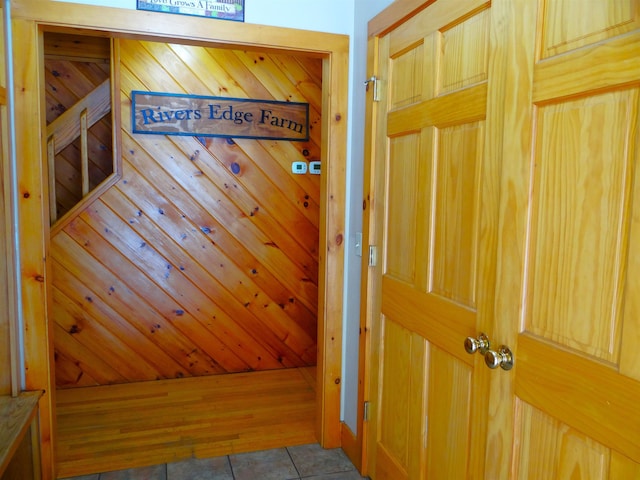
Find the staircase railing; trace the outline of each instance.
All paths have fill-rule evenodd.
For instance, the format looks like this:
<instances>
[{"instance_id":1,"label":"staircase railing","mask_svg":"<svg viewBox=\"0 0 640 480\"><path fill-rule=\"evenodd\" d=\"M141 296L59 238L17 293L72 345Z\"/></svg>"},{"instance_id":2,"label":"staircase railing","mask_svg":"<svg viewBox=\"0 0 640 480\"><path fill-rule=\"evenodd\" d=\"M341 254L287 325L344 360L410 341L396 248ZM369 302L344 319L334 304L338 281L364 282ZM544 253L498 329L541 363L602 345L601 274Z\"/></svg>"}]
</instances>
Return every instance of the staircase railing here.
<instances>
[{"instance_id":1,"label":"staircase railing","mask_svg":"<svg viewBox=\"0 0 640 480\"><path fill-rule=\"evenodd\" d=\"M51 223L55 222L57 218L55 163L55 156L78 138L80 138L81 148L81 166L82 196L86 196L89 192L88 130L111 111L111 95L110 80L107 79L52 122L47 127L47 149L49 180L49 198Z\"/></svg>"}]
</instances>

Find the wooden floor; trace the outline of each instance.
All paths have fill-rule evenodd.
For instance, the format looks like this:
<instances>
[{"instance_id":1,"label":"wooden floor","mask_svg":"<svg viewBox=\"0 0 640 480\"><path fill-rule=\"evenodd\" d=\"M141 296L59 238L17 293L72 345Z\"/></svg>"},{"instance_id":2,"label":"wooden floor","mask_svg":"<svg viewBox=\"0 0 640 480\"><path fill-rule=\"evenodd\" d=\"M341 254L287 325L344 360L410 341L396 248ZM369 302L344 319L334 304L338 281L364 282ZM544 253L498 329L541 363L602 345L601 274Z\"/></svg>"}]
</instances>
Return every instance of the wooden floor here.
<instances>
[{"instance_id":1,"label":"wooden floor","mask_svg":"<svg viewBox=\"0 0 640 480\"><path fill-rule=\"evenodd\" d=\"M57 392L57 461L59 478L164 463L193 457L201 458L296 445L315 442L315 368L301 368L138 383L62 390Z\"/></svg>"}]
</instances>

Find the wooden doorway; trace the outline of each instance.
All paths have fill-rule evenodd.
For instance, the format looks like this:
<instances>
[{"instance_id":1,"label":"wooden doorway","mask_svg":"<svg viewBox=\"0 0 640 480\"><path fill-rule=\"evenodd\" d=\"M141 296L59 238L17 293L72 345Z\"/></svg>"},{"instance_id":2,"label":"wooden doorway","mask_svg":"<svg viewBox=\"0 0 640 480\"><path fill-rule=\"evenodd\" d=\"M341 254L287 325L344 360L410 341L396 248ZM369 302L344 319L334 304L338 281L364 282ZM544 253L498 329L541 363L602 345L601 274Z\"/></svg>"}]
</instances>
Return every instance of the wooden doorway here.
<instances>
[{"instance_id":1,"label":"wooden doorway","mask_svg":"<svg viewBox=\"0 0 640 480\"><path fill-rule=\"evenodd\" d=\"M116 175L51 226L52 297L58 425L58 473L64 477L125 468L166 459L261 449L314 441L314 386L305 380L314 380L317 356L318 255L320 175L292 172L292 163L320 159L322 58L271 52L215 48L113 38L115 92L122 121L114 121L122 146ZM303 142L261 139L134 134L132 127L131 91L144 91L178 94L187 93L212 97L254 98L307 103L310 111L310 139ZM47 85L64 75L64 80L47 91L47 104L56 104L56 93L77 88L86 64L59 50L53 60L46 56ZM213 403L221 395L224 421L213 413L222 407L182 393L190 382L173 380L197 377ZM149 392L157 409L130 403ZM92 416L99 403L101 411L127 410L128 415ZM227 376L240 374L249 391L230 387L242 383ZM160 379L165 396L150 394ZM179 415L178 410L195 410L197 415ZM172 409L180 419L178 438ZM49 51L49 34L45 32L45 52ZM69 165L69 154L58 163ZM51 40L62 45L60 34Z\"/></svg>"},{"instance_id":2,"label":"wooden doorway","mask_svg":"<svg viewBox=\"0 0 640 480\"><path fill-rule=\"evenodd\" d=\"M215 38L211 36L211 22L182 16L178 26L173 16L63 4L53 1L48 9L43 9L40 1L18 3L13 13L16 44L25 49L16 68L16 77L24 84L17 102L18 143L31 153L26 156L39 163L42 156L41 140L32 126L41 122L42 107L34 87L40 83L41 74L36 59L43 29L77 28L90 30L95 34L134 39L144 33L144 40L213 46L222 48L250 46L253 50L277 51L314 56L322 60L322 105L326 113L319 128L323 171L320 188L319 223L320 239L318 251L318 362L316 416L317 439L326 447L338 446L340 441L339 417L341 353L342 277L343 263L344 173L346 142L346 67L348 56L348 39L342 36L298 32L226 22L216 23ZM49 247L42 233L48 234L46 202L34 201L46 192L46 177L37 169L22 164L21 183L25 191L41 193L33 196L25 194L21 210L23 218L38 218L43 221L23 226L23 263L27 271L40 271L35 284L27 282L23 296L28 306L27 321L31 335L27 339L27 357L31 359L27 380L29 388L43 388L48 392L41 404L44 472L53 472L53 455L52 446L55 442L54 409L52 379L48 371L53 366L51 338L52 334L46 323L47 299L46 276L45 259L49 253ZM141 33L140 25L153 25Z\"/></svg>"},{"instance_id":3,"label":"wooden doorway","mask_svg":"<svg viewBox=\"0 0 640 480\"><path fill-rule=\"evenodd\" d=\"M636 478L640 470L640 418L632 402L640 393L638 351L633 344L639 330L638 300L638 154L640 13L637 1L594 1L577 22L572 1L399 1L374 21L371 55L372 72L380 76L380 104L372 103L375 122L372 138L369 233L379 247L379 265L370 271L371 373L368 472L374 480L437 478ZM491 341L486 356L465 354L465 337L477 340L482 331Z\"/></svg>"},{"instance_id":4,"label":"wooden doorway","mask_svg":"<svg viewBox=\"0 0 640 480\"><path fill-rule=\"evenodd\" d=\"M320 144L322 59L269 52L204 47L114 38L114 77L120 120L113 121L122 146L118 151L116 178L100 187L51 226L53 318L55 324L56 384L59 389L174 378L315 366L317 357L318 258L320 175L293 172L292 164L321 158ZM260 139L135 134L131 126L131 91L146 91L207 96L213 98L259 98L307 103L310 111L310 140L302 142ZM90 77L81 71L89 62L63 61L59 51L54 60L45 59L48 85L63 76L63 80L47 90L47 104L59 104L57 92L74 90ZM45 52L50 42L63 43L45 33ZM55 163L69 169L68 155ZM56 175L57 185L67 177ZM90 94L78 101L89 103Z\"/></svg>"}]
</instances>

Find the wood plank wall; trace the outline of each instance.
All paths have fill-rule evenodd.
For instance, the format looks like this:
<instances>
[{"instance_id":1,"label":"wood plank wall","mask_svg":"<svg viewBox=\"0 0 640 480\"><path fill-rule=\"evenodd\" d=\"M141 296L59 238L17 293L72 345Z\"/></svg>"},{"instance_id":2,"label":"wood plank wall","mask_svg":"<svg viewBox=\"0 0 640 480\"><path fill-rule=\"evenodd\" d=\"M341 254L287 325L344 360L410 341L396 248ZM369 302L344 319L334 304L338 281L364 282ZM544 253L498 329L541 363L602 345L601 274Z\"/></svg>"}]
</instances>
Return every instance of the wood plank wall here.
<instances>
[{"instance_id":1,"label":"wood plank wall","mask_svg":"<svg viewBox=\"0 0 640 480\"><path fill-rule=\"evenodd\" d=\"M46 120L48 125L110 77L110 38L93 37L51 32L44 32ZM60 218L83 199L81 171L81 142L78 138L56 155L55 168L55 183L57 218ZM88 130L89 164L89 185L91 191L113 173L112 129L111 114L107 115Z\"/></svg>"},{"instance_id":2,"label":"wood plank wall","mask_svg":"<svg viewBox=\"0 0 640 480\"><path fill-rule=\"evenodd\" d=\"M315 365L317 345L318 267L320 176L291 174L292 160L319 160L322 59L117 39L120 62L122 125L121 178L116 184L63 225L52 229L51 250L53 279L52 302L57 387L62 388ZM310 103L310 142L210 139L131 134L130 91L139 90L304 102Z\"/></svg>"}]
</instances>

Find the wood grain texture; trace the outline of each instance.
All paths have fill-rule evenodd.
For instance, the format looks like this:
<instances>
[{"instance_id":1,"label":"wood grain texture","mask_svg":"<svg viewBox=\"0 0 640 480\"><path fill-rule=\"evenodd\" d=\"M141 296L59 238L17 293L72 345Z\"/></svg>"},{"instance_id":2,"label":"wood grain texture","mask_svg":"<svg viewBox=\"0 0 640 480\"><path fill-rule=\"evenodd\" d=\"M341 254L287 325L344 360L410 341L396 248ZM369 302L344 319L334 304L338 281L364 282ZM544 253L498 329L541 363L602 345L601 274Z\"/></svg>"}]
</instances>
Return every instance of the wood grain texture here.
<instances>
[{"instance_id":1,"label":"wood grain texture","mask_svg":"<svg viewBox=\"0 0 640 480\"><path fill-rule=\"evenodd\" d=\"M640 351L637 347L637 342L640 337L640 295L632 294L626 294L622 314L624 318L633 319L625 323L620 349L619 368L621 373L640 382ZM640 276L632 273L640 271L640 249L636 247L640 245L640 208L634 208L628 220L629 235L628 239L629 245L635 247L629 249L625 288L627 292L640 292ZM640 149L636 147L640 143L636 140L635 159L635 176L630 197L640 204L640 168L636 168L640 163Z\"/></svg>"},{"instance_id":2,"label":"wood grain texture","mask_svg":"<svg viewBox=\"0 0 640 480\"><path fill-rule=\"evenodd\" d=\"M499 189L494 193L500 206L495 221L493 241L497 244L496 252L500 259L494 269L496 298L490 315L486 320L487 331L500 336L500 342L515 348L519 327L518 323L519 309L513 299L521 297L520 285L512 279L522 276L521 264L513 263L514 269L507 272L501 268L503 261L515 262L524 249L522 235L527 223L526 217L513 215L513 211L526 209L528 180L526 162L513 160L527 158L532 137L530 124L534 109L530 102L530 91L533 81L535 24L529 20L537 15L537 5L533 2L500 1L492 2L491 36L496 39L490 61L489 76L495 83L495 88L489 92L488 107L496 114L487 118L487 128L490 133L487 137L488 157L493 159L498 166L499 181L493 184ZM486 461L482 477L508 480L512 474L510 461L515 440L512 425L516 404L514 396L514 377L510 375L496 375L490 374L490 398L487 406L492 415L487 426L487 450L493 452L493 461Z\"/></svg>"},{"instance_id":3,"label":"wood grain texture","mask_svg":"<svg viewBox=\"0 0 640 480\"><path fill-rule=\"evenodd\" d=\"M56 137L55 153L58 153L65 148L80 135L81 126L78 120L84 112L86 117L85 122L86 124L84 128L90 128L95 122L103 117L111 108L110 93L110 83L108 78L70 108L65 110L62 114L49 124L47 128L47 137L52 136Z\"/></svg>"},{"instance_id":4,"label":"wood grain texture","mask_svg":"<svg viewBox=\"0 0 640 480\"><path fill-rule=\"evenodd\" d=\"M36 418L38 401L43 392L24 392L16 398L4 395L0 396L0 477L4 479L3 475L26 433L27 433L33 420Z\"/></svg>"},{"instance_id":5,"label":"wood grain texture","mask_svg":"<svg viewBox=\"0 0 640 480\"><path fill-rule=\"evenodd\" d=\"M452 32L475 15L488 15L482 22L489 30L476 38L489 38L485 124L482 132L484 160L477 182L482 193L479 198L492 207L480 209L478 279L490 284L478 283L478 310L474 335L486 328L493 343L509 345L515 355L515 367L508 372L495 371L485 375L474 367L470 389L461 388L448 404L452 408L467 394L473 411L468 420L480 440L471 446L473 469L464 473L439 473L434 476L502 479L521 478L637 478L639 429L636 400L638 396L638 287L638 167L638 1L594 2L594 10L576 18L574 1L541 2L493 0L488 12L484 5L440 28L439 32ZM373 311L372 397L391 395L384 391L389 376L376 365L395 366L410 347L408 341L394 334L392 342L383 343L388 318L422 335L454 357L456 349L453 330L447 348L438 321L420 321L437 310L408 278L383 278L381 289L383 321ZM437 21L446 1L424 2L428 18L420 13L391 31L391 56L385 38L380 38L380 77L399 82L387 68L417 45L427 45L428 23ZM391 142L434 122L420 111L440 98L425 97L418 103L415 85L431 83L414 75L407 63L397 62L407 75L407 98L415 103L388 113L385 96L377 111L391 120L373 133ZM393 449L375 443L380 439L379 426L392 414L406 423L399 413L373 406L370 470L379 478L422 478L423 472L407 475L406 457L394 453L405 446L396 440ZM461 196L446 190L455 184L456 162L446 163L449 152L462 147L466 139L444 142L439 137L436 145L445 144L436 162L450 172L433 182L435 193L455 207ZM448 435L464 432L457 423L464 414L459 410L440 429ZM467 65L453 63L449 72L480 72L480 54ZM439 228L460 228L453 215L436 223ZM379 152L372 160L377 175L386 176ZM437 455L442 469L451 463L441 459L464 449L458 447ZM385 142L372 140L373 148L387 149ZM390 254L409 256L395 245ZM392 383L402 400L402 387ZM402 439L402 427L393 434ZM446 82L454 88L465 83ZM404 226L412 235L417 229ZM375 239L384 243L386 234Z\"/></svg>"},{"instance_id":6,"label":"wood grain texture","mask_svg":"<svg viewBox=\"0 0 640 480\"><path fill-rule=\"evenodd\" d=\"M545 3L540 17L541 27L545 31L545 35L541 39L539 58L543 59L556 56L569 51L577 50L587 45L592 45L604 39L608 39L625 34L640 27L640 3L636 0L619 0L612 2L605 0L597 0L590 3L590 13L578 22L568 22L562 20L575 17L575 3L567 0Z\"/></svg>"},{"instance_id":7,"label":"wood grain texture","mask_svg":"<svg viewBox=\"0 0 640 480\"><path fill-rule=\"evenodd\" d=\"M52 60L64 60L91 63L104 63L108 64L111 57L110 44L107 37L99 36L82 36L61 32L47 32L44 47L44 54L47 59Z\"/></svg>"},{"instance_id":8,"label":"wood grain texture","mask_svg":"<svg viewBox=\"0 0 640 480\"><path fill-rule=\"evenodd\" d=\"M0 213L3 219L0 223L0 255L3 260L0 264L0 305L4 306L0 312L0 364L9 367L0 369L0 395L8 395L11 391L12 382L11 378L13 370L11 354L11 326L9 295L9 274L8 263L14 258L9 254L10 242L10 224L7 220L11 218L9 205L5 201L5 194L8 190L6 175L8 163L7 152L8 125L5 115L7 99L6 94L5 61L3 56L0 62L0 167L2 174L2 181L0 181ZM0 22L0 49L4 50L4 20ZM4 19L4 7L0 11Z\"/></svg>"},{"instance_id":9,"label":"wood grain texture","mask_svg":"<svg viewBox=\"0 0 640 480\"><path fill-rule=\"evenodd\" d=\"M392 35L402 30L409 31L415 28L414 32L421 31L426 31L416 27L416 24L412 22L424 9L433 5L432 11L433 15L428 17L424 16L417 22L426 22L421 25L429 25L428 29L433 29L435 25L427 23L430 21L429 17L436 18L442 18L442 14L449 12L452 19L457 19L478 6L487 4L486 0L466 0L457 2L452 6L445 6L441 3L439 4L434 0L396 0L393 4L385 9L370 21L368 27L368 35L371 36L383 35L393 29ZM436 24L434 28L439 28Z\"/></svg>"},{"instance_id":10,"label":"wood grain texture","mask_svg":"<svg viewBox=\"0 0 640 480\"><path fill-rule=\"evenodd\" d=\"M487 382L478 357L469 356L462 347L464 338L478 331L479 310L484 317L494 299L492 278L495 244L482 242L488 237L479 213L498 211L494 194L496 173L494 162L484 162L488 90L492 88L486 76L490 15L484 2L445 2L425 3L426 8L379 39L378 76L383 79L381 101L373 108L380 119L375 132L373 168L376 185L367 200L372 206L376 237L368 242L379 246L381 268L369 275L378 276L380 301L371 303L372 356L371 391L372 415L369 440L369 475L380 479L473 478L485 455L483 433L486 423Z\"/></svg>"},{"instance_id":11,"label":"wood grain texture","mask_svg":"<svg viewBox=\"0 0 640 480\"><path fill-rule=\"evenodd\" d=\"M558 343L607 361L615 363L619 355L622 316L619 305L623 294L623 272L618 263L627 250L627 205L634 159L629 148L636 135L633 124L628 123L638 103L637 91L628 90L594 96L584 99L541 107L538 112L535 156L538 167L534 176L533 221L529 284L539 295L527 303L526 330ZM577 123L582 125L578 131L575 127Z\"/></svg>"},{"instance_id":12,"label":"wood grain texture","mask_svg":"<svg viewBox=\"0 0 640 480\"><path fill-rule=\"evenodd\" d=\"M495 331L515 353L516 365L511 374L492 377L491 409L494 414L489 427L489 443L498 461L486 464L490 478L549 478L622 478L637 467L638 424L637 408L632 405L638 388L637 337L638 318L632 299L628 311L622 308L626 300L639 296L633 268L637 263L637 248L629 235L637 221L633 212L639 198L633 178L637 169L638 67L638 26L620 36L621 30L600 27L612 18L601 9L625 9L629 2L594 2L593 18L576 20L571 1L534 4L494 1L491 8L501 12L500 34L504 36L505 54L512 68L505 69L504 92L514 92L500 102L504 104L503 167L500 248L502 259L498 273ZM559 49L540 61L535 52L550 38L564 35ZM538 16L537 29L521 20ZM579 32L579 42L570 42L575 32ZM524 446L521 452L512 445Z\"/></svg>"},{"instance_id":13,"label":"wood grain texture","mask_svg":"<svg viewBox=\"0 0 640 480\"><path fill-rule=\"evenodd\" d=\"M368 27L368 34L370 37L382 34L407 18L417 13L422 9L426 8L426 4L431 2L425 2L422 0L397 0L392 7L388 7L370 21Z\"/></svg>"},{"instance_id":14,"label":"wood grain texture","mask_svg":"<svg viewBox=\"0 0 640 480\"><path fill-rule=\"evenodd\" d=\"M390 135L396 135L405 129L415 129L430 126L442 127L459 124L462 119L470 122L484 118L486 109L486 103L487 87L486 82L482 84L453 93L432 99L391 112L388 117L388 127Z\"/></svg>"},{"instance_id":15,"label":"wood grain texture","mask_svg":"<svg viewBox=\"0 0 640 480\"><path fill-rule=\"evenodd\" d=\"M473 422L471 417L472 380L473 368L459 361L441 349L431 347L429 355L429 403L427 407L427 442L432 447L428 449L426 466L427 478L464 478L469 468L470 458L469 454L473 441L470 433ZM463 454L456 462L448 452L453 449ZM438 416L444 411L448 412L448 422L439 421ZM440 440L446 438L445 442Z\"/></svg>"},{"instance_id":16,"label":"wood grain texture","mask_svg":"<svg viewBox=\"0 0 640 480\"><path fill-rule=\"evenodd\" d=\"M44 37L45 93L47 128L46 134L55 156L53 168L56 177L49 182L54 186L55 202L51 208L53 223L75 207L89 191L94 189L114 173L112 117L112 89L110 80L111 44L108 38L45 32ZM85 131L81 127L82 111L87 110L87 125Z\"/></svg>"},{"instance_id":17,"label":"wood grain texture","mask_svg":"<svg viewBox=\"0 0 640 480\"><path fill-rule=\"evenodd\" d=\"M369 366L380 361L380 344L376 340L378 332L372 332L371 327L376 320L380 309L381 293L382 266L380 262L375 266L369 266L368 255L363 255L361 266L360 325L359 357L360 371L364 373L363 380L358 389L358 440L362 442L362 474L367 475L375 469L376 449L370 439L375 433L372 422L364 419L365 401L368 401L369 415L374 419L378 410L377 404L369 401L374 394L378 378L371 377ZM365 151L363 197L363 245L374 245L380 237L378 232L384 223L384 202L378 200L378 191L384 199L383 177L374 174L378 161L386 161L378 152L386 150L387 140L385 128L387 116L378 114L378 106L373 97L373 89L368 90L366 100L365 122L371 127L365 129ZM368 38L367 72L380 73L379 60L387 55L379 55L380 50L388 51L388 41L384 42L376 37ZM386 88L381 90L380 98L385 106L387 99ZM352 455L352 449L345 448L346 455ZM356 464L361 459L350 459Z\"/></svg>"},{"instance_id":18,"label":"wood grain texture","mask_svg":"<svg viewBox=\"0 0 640 480\"><path fill-rule=\"evenodd\" d=\"M192 458L203 458L315 442L314 428L315 408L315 368L305 368L157 381L64 390L58 396L59 441L58 446L58 474L60 478L177 461Z\"/></svg>"},{"instance_id":19,"label":"wood grain texture","mask_svg":"<svg viewBox=\"0 0 640 480\"><path fill-rule=\"evenodd\" d=\"M88 384L84 372L93 384L102 384L312 365L316 362L319 208L319 177L292 175L290 166L272 156L270 146L288 142L300 161L320 149L318 143L169 137L131 133L129 95L132 90L144 90L301 101L305 99L297 87L305 82L314 86L309 92L321 91L321 78L310 78L296 57L261 54L124 40L120 41L121 66L123 158L121 180L86 207L51 239L56 299L54 310L59 387ZM131 351L135 343L123 333L129 331L146 340ZM229 74L223 66L235 55L234 70ZM269 83L274 75L279 81L277 88Z\"/></svg>"},{"instance_id":20,"label":"wood grain texture","mask_svg":"<svg viewBox=\"0 0 640 480\"><path fill-rule=\"evenodd\" d=\"M346 49L333 52L330 58L323 59L322 79L323 89L322 109L324 113L321 141L321 157L324 167L324 173L321 177L321 192L320 231L326 233L320 237L319 250L319 268L318 337L317 343L323 349L318 356L317 390L323 393L319 398L317 421L317 435L321 444L326 448L340 447L340 429L327 429L325 425L339 425L341 418L341 398L343 331L342 324L331 319L342 318L344 266L344 248L346 241L344 233L346 192L343 184L347 169L347 162L333 160L343 158L344 149L348 142L347 133L347 114L348 92L346 82L349 69L349 55ZM324 132L332 132L329 137Z\"/></svg>"},{"instance_id":21,"label":"wood grain texture","mask_svg":"<svg viewBox=\"0 0 640 480\"><path fill-rule=\"evenodd\" d=\"M640 462L634 462L626 457L616 452L612 452L611 456L609 474L609 478L615 479L619 478L640 479Z\"/></svg>"},{"instance_id":22,"label":"wood grain texture","mask_svg":"<svg viewBox=\"0 0 640 480\"><path fill-rule=\"evenodd\" d=\"M527 404L523 404L520 408L521 412L522 436L519 440L521 446L517 453L518 461L516 478L524 480L541 480L551 478L605 478L610 460L610 452L601 444L562 423ZM550 454L540 457L537 452L547 450Z\"/></svg>"},{"instance_id":23,"label":"wood grain texture","mask_svg":"<svg viewBox=\"0 0 640 480\"><path fill-rule=\"evenodd\" d=\"M435 197L435 206L434 225L435 229L431 289L434 293L470 308L475 308L477 274L481 191L480 174L483 169L484 135L485 131L484 122L475 122L441 129L438 144L438 156L441 160L435 169L438 187Z\"/></svg>"},{"instance_id":24,"label":"wood grain texture","mask_svg":"<svg viewBox=\"0 0 640 480\"><path fill-rule=\"evenodd\" d=\"M47 233L49 228L48 208L43 208L42 198L46 198L47 186L41 173L41 154L45 150L41 133L45 129L44 117L40 116L40 102L41 94L38 73L39 61L30 49L40 42L39 32L29 20L14 20L12 24L15 66L14 74L15 94L16 149L22 158L38 159L37 165L30 165L26 162L18 162L18 175L20 187L18 208L20 219L29 218L30 222L21 222L19 229L21 241L22 308L24 319L24 348L26 389L45 391L39 402L41 462L44 480L52 478L55 437L55 416L53 412L55 400L55 387L50 368L54 362L53 339L53 322L38 321L47 318L47 305L45 301L45 285L48 275L48 270L44 260L48 242Z\"/></svg>"},{"instance_id":25,"label":"wood grain texture","mask_svg":"<svg viewBox=\"0 0 640 480\"><path fill-rule=\"evenodd\" d=\"M36 422L32 422L30 427L25 434L21 442L8 465L2 480L19 479L24 479L28 480L41 478L40 468L37 464L39 456L38 452L37 435L37 426Z\"/></svg>"},{"instance_id":26,"label":"wood grain texture","mask_svg":"<svg viewBox=\"0 0 640 480\"><path fill-rule=\"evenodd\" d=\"M594 92L629 86L637 83L637 79L640 75L640 61L638 61L638 44L640 40L640 34L637 30L624 35L612 38L607 41L589 45L575 51L571 51L559 56L549 58L535 64L534 71L537 80L533 86L533 101L539 104L547 103L557 98L572 97L579 97L584 92ZM618 68L622 63L626 68ZM611 51L616 51L614 56Z\"/></svg>"},{"instance_id":27,"label":"wood grain texture","mask_svg":"<svg viewBox=\"0 0 640 480\"><path fill-rule=\"evenodd\" d=\"M388 34L390 41L390 54L394 56L434 35L430 41L435 41L436 45L441 45L440 40L442 33L464 22L478 12L486 8L490 4L485 0L459 0L450 5L441 1L407 0L394 2L392 6L385 11L381 12L378 17L372 19L371 24L378 22L377 18L384 19L386 13L398 12L410 4L421 4L419 8L415 9L409 15L405 15L403 23L396 25ZM433 76L431 80L425 78L424 80L435 85L439 75L435 70L425 76ZM476 44L469 45L469 49L486 48ZM423 15L424 8L430 8L431 15ZM468 59L474 65L477 59ZM439 54L443 51L438 48Z\"/></svg>"},{"instance_id":28,"label":"wood grain texture","mask_svg":"<svg viewBox=\"0 0 640 480\"><path fill-rule=\"evenodd\" d=\"M269 52L301 52L312 60L302 62L308 72L320 72L323 76L322 107L329 114L322 117L320 124L322 147L311 154L323 161L325 174L319 181L321 230L327 238L321 239L320 270L329 281L320 280L321 301L319 309L319 343L327 338L318 379L317 428L319 442L326 447L339 446L340 397L341 339L344 238L344 173L346 168L348 36L251 25L235 22L220 22L213 31L209 20L183 16L178 22L174 16L112 8L89 6L42 0L20 0L12 3L14 40L22 46L16 57L16 83L21 90L16 97L16 124L19 132L18 147L25 155L26 163L19 168L21 218L29 218L31 223L21 227L23 241L22 248L26 355L28 364L27 381L32 388L40 387L47 390L40 403L42 460L42 478L47 480L55 477L53 455L55 439L55 390L49 382L53 379L53 322L47 322L47 304L51 278L47 267L49 263L47 185L42 172L42 154L45 150L39 135L45 128L45 105L40 101L44 79L38 62L42 51L41 25L60 32L75 28L109 37L124 36L228 48L232 47ZM283 158L298 158L292 149L269 146L268 151L283 152ZM332 302L325 308L321 304L325 302Z\"/></svg>"},{"instance_id":29,"label":"wood grain texture","mask_svg":"<svg viewBox=\"0 0 640 480\"><path fill-rule=\"evenodd\" d=\"M403 189L390 190L385 201L388 206L387 223L387 260L385 265L386 275L392 278L414 284L416 280L416 271L415 262L418 224L417 220L419 177L418 172L420 153L420 134L407 134L390 140L390 160L387 166L390 182L404 183Z\"/></svg>"},{"instance_id":30,"label":"wood grain texture","mask_svg":"<svg viewBox=\"0 0 640 480\"><path fill-rule=\"evenodd\" d=\"M640 429L640 417L635 406L640 392L640 382L626 378L608 365L597 363L588 358L554 348L553 344L539 341L533 336L521 335L518 346L518 377L516 381L516 393L520 399L551 415L602 444L623 454L635 462L640 463L640 444L638 440ZM539 371L545 371L544 377L540 376Z\"/></svg>"},{"instance_id":31,"label":"wood grain texture","mask_svg":"<svg viewBox=\"0 0 640 480\"><path fill-rule=\"evenodd\" d=\"M425 55L424 50L430 48L421 42L411 48L407 49L391 59L391 68L395 77L404 79L404 83L393 82L390 87L390 109L394 110L403 106L412 104L422 99L424 90L423 83L425 81L423 73L425 66L423 65Z\"/></svg>"},{"instance_id":32,"label":"wood grain texture","mask_svg":"<svg viewBox=\"0 0 640 480\"><path fill-rule=\"evenodd\" d=\"M487 80L487 73L489 49L490 45L488 40L490 15L487 8L470 17L468 21L458 21L449 28L443 29L441 41L442 57L441 62L442 68L439 72L438 83L439 94L446 94Z\"/></svg>"}]
</instances>

